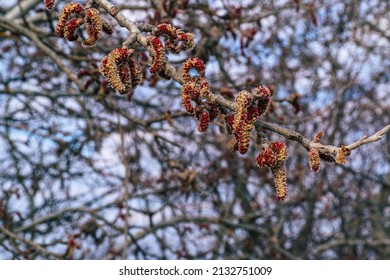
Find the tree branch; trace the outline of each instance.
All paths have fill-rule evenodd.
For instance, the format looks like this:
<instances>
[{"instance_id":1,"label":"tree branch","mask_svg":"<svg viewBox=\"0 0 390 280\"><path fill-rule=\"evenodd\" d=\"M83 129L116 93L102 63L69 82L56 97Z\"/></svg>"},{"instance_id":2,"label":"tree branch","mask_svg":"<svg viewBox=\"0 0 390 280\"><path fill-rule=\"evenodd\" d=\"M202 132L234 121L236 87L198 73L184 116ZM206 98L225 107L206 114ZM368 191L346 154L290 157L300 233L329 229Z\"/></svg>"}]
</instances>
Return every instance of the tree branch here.
<instances>
[{"instance_id":1,"label":"tree branch","mask_svg":"<svg viewBox=\"0 0 390 280\"><path fill-rule=\"evenodd\" d=\"M340 147L332 145L324 145L320 143L315 143L310 139L306 138L298 132L285 128L264 121L258 120L255 124L256 129L258 132L264 129L275 132L283 136L289 140L295 141L299 143L308 150L311 148L316 148L322 154L326 154L335 157L339 151ZM112 5L108 0L94 0L97 4L105 10L116 19L120 26L127 28L130 32L132 36L136 36L136 41L148 50L151 55L152 51L150 48L148 39L144 36L135 23L126 18L119 10L119 7ZM387 133L390 129L390 124L380 131L369 137L364 137L356 142L345 147L350 150L353 150L365 144L380 140L386 132ZM167 74L180 84L185 84L179 72L167 61L165 67ZM226 99L221 96L213 94L218 104L235 112L236 107L235 103Z\"/></svg>"},{"instance_id":2,"label":"tree branch","mask_svg":"<svg viewBox=\"0 0 390 280\"><path fill-rule=\"evenodd\" d=\"M5 228L0 226L0 232L1 232L10 238L14 240L17 240L33 248L37 251L46 256L53 256L57 258L61 259L64 257L60 254L59 254L52 252L49 251L40 245L33 242L29 240L24 238L17 235Z\"/></svg>"},{"instance_id":3,"label":"tree branch","mask_svg":"<svg viewBox=\"0 0 390 280\"><path fill-rule=\"evenodd\" d=\"M32 32L20 25L4 17L0 17L0 25L13 31L21 34L25 36L34 42L36 46L48 55L56 64L68 77L71 81L75 83L79 89L83 89L84 87L83 83L79 80L75 74L63 63L56 53L42 42L36 34Z\"/></svg>"},{"instance_id":4,"label":"tree branch","mask_svg":"<svg viewBox=\"0 0 390 280\"><path fill-rule=\"evenodd\" d=\"M348 149L352 150L356 149L361 146L366 144L378 141L382 139L384 135L390 131L390 124L374 134L370 136L365 136L353 143L347 146Z\"/></svg>"}]
</instances>

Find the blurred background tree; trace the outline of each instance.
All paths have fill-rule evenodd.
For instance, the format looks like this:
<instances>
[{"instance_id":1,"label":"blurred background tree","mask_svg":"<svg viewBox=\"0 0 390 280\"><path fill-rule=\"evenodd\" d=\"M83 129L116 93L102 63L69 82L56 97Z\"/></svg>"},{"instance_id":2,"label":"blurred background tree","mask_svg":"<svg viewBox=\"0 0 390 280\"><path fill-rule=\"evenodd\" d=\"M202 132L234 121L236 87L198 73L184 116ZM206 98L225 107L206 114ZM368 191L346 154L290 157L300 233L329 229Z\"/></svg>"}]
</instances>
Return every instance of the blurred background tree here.
<instances>
[{"instance_id":1,"label":"blurred background tree","mask_svg":"<svg viewBox=\"0 0 390 280\"><path fill-rule=\"evenodd\" d=\"M381 140L354 150L345 165L323 163L318 174L309 169L307 150L297 143L268 130L262 132L271 141L285 141L290 153L286 163L289 192L284 202L277 202L271 171L257 166L255 159L260 150L253 133L249 151L244 155L231 151L234 137L225 133L223 116L213 122L205 133L198 133L195 119L183 110L180 98L180 84L160 78L149 71L148 51L141 46L136 46L134 55L142 65L144 83L136 89L130 101L110 88L98 71L100 60L129 37L129 32L104 10L101 1L92 1L115 32L110 36L103 35L94 48L83 48L79 42L87 37L85 31L79 31L80 38L72 43L56 36L55 29L60 9L70 1L55 1L55 8L49 13L41 0L1 1L0 13L0 259L390 259L390 253L390 140L388 134ZM244 1L216 0L180 0L112 1L124 15L134 22L156 25L164 21L195 35L196 47L189 53L168 57L171 64L177 68L189 57L199 57L207 64L206 76L214 93L233 101L239 90L250 90L260 84L267 85L272 91L272 105L263 120L298 132L310 139L321 129L325 132L322 143L339 146L351 143L366 135L372 135L390 123L390 2L371 0L322 1L284 0Z\"/></svg>"}]
</instances>

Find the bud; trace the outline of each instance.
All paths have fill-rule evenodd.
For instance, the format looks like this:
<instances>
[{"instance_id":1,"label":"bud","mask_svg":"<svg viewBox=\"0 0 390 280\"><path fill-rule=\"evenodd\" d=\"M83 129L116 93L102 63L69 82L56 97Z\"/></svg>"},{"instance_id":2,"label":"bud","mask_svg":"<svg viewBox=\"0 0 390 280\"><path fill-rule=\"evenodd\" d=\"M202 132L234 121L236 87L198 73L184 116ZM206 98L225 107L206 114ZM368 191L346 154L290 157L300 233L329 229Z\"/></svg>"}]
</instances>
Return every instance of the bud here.
<instances>
[{"instance_id":1,"label":"bud","mask_svg":"<svg viewBox=\"0 0 390 280\"><path fill-rule=\"evenodd\" d=\"M319 171L320 165L320 160L319 151L317 149L313 148L311 148L308 154L309 159L309 163L311 170L315 172Z\"/></svg>"}]
</instances>

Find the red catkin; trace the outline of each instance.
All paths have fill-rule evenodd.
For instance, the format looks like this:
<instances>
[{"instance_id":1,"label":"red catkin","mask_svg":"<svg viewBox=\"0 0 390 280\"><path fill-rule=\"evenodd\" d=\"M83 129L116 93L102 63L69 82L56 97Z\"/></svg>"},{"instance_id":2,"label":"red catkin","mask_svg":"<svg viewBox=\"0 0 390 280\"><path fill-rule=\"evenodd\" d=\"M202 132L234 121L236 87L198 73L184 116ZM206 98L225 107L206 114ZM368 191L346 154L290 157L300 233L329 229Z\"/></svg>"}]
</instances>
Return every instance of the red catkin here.
<instances>
[{"instance_id":1,"label":"red catkin","mask_svg":"<svg viewBox=\"0 0 390 280\"><path fill-rule=\"evenodd\" d=\"M207 130L210 120L209 115L207 111L202 111L199 117L198 130L200 132L205 132Z\"/></svg>"},{"instance_id":2,"label":"red catkin","mask_svg":"<svg viewBox=\"0 0 390 280\"><path fill-rule=\"evenodd\" d=\"M191 77L189 73L191 69L195 69L198 73L200 77L204 77L205 73L205 65L203 61L201 59L197 58L188 58L183 64L180 71L183 79L186 82L190 81L195 79Z\"/></svg>"},{"instance_id":3,"label":"red catkin","mask_svg":"<svg viewBox=\"0 0 390 280\"><path fill-rule=\"evenodd\" d=\"M80 14L84 9L83 5L76 3L73 2L66 4L60 12L59 17L59 19L56 28L56 33L58 37L64 37L64 32L65 26L71 14Z\"/></svg>"},{"instance_id":4,"label":"red catkin","mask_svg":"<svg viewBox=\"0 0 390 280\"><path fill-rule=\"evenodd\" d=\"M163 46L159 38L155 37L153 37L150 42L153 49L154 54L153 52L154 59L153 63L150 69L151 74L155 74L162 71L164 67L165 61L165 51Z\"/></svg>"}]
</instances>

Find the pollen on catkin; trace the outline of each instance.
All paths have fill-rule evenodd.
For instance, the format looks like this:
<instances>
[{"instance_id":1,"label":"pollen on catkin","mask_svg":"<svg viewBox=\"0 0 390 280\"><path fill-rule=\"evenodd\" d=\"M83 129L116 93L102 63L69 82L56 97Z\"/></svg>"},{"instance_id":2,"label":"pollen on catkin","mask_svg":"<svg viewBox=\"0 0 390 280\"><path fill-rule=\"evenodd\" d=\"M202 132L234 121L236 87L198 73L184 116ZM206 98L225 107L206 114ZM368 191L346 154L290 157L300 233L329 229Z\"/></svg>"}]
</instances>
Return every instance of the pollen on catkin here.
<instances>
[{"instance_id":1,"label":"pollen on catkin","mask_svg":"<svg viewBox=\"0 0 390 280\"><path fill-rule=\"evenodd\" d=\"M176 33L177 31L175 27L174 27L170 24L166 23L162 23L157 26L153 33L156 37L163 35L167 36L170 40L175 40L177 39L177 35Z\"/></svg>"},{"instance_id":2,"label":"pollen on catkin","mask_svg":"<svg viewBox=\"0 0 390 280\"><path fill-rule=\"evenodd\" d=\"M271 148L267 147L269 148L265 148L257 155L256 160L256 162L259 167L265 167L263 166L271 167L275 165L276 161L276 156L274 152Z\"/></svg>"},{"instance_id":3,"label":"pollen on catkin","mask_svg":"<svg viewBox=\"0 0 390 280\"><path fill-rule=\"evenodd\" d=\"M88 37L87 39L82 42L82 46L86 47L90 47L94 46L101 36L102 26L103 24L101 18L100 20L99 11L94 8L90 8L85 11L85 25Z\"/></svg>"},{"instance_id":4,"label":"pollen on catkin","mask_svg":"<svg viewBox=\"0 0 390 280\"><path fill-rule=\"evenodd\" d=\"M129 59L129 64L131 75L132 82L133 88L134 89L143 82L143 77L140 63L134 59Z\"/></svg>"},{"instance_id":5,"label":"pollen on catkin","mask_svg":"<svg viewBox=\"0 0 390 280\"><path fill-rule=\"evenodd\" d=\"M233 132L240 134L241 131L243 127L243 124L247 116L247 107L249 102L250 96L250 94L246 91L244 90L239 92L236 98L236 111L234 116L233 127Z\"/></svg>"},{"instance_id":6,"label":"pollen on catkin","mask_svg":"<svg viewBox=\"0 0 390 280\"><path fill-rule=\"evenodd\" d=\"M167 51L173 54L178 54L183 51L187 51L191 49L195 46L195 43L193 34L189 33L185 33L185 32L179 29L176 32L176 38L174 39L170 39L166 41L165 46Z\"/></svg>"},{"instance_id":7,"label":"pollen on catkin","mask_svg":"<svg viewBox=\"0 0 390 280\"><path fill-rule=\"evenodd\" d=\"M192 100L196 101L199 96L199 91L196 84L193 82L188 82L182 87L181 96L183 106L188 113L193 113L194 111L194 109L191 103L191 99Z\"/></svg>"},{"instance_id":8,"label":"pollen on catkin","mask_svg":"<svg viewBox=\"0 0 390 280\"><path fill-rule=\"evenodd\" d=\"M128 63L123 63L118 66L119 76L120 80L124 86L124 89L121 91L117 91L121 94L127 94L133 91L133 86L132 82L130 69Z\"/></svg>"},{"instance_id":9,"label":"pollen on catkin","mask_svg":"<svg viewBox=\"0 0 390 280\"><path fill-rule=\"evenodd\" d=\"M151 45L153 49L153 59L154 57L153 63L150 69L151 74L155 74L162 71L164 67L165 61L165 51L163 46L159 38L155 37L153 37L150 41Z\"/></svg>"},{"instance_id":10,"label":"pollen on catkin","mask_svg":"<svg viewBox=\"0 0 390 280\"><path fill-rule=\"evenodd\" d=\"M185 82L186 82L197 79L195 78L197 77L191 77L189 72L190 72L191 69L195 69L198 73L200 77L204 77L205 73L205 65L203 61L201 59L192 57L186 60L183 64L180 71L182 77Z\"/></svg>"},{"instance_id":11,"label":"pollen on catkin","mask_svg":"<svg viewBox=\"0 0 390 280\"><path fill-rule=\"evenodd\" d=\"M189 113L193 113L194 111L194 109L191 103L191 99L189 93L184 91L182 91L181 96L182 104L185 110Z\"/></svg>"},{"instance_id":12,"label":"pollen on catkin","mask_svg":"<svg viewBox=\"0 0 390 280\"><path fill-rule=\"evenodd\" d=\"M193 34L189 33L185 33L184 31L180 30L178 30L177 33L178 40L182 42L180 46L180 50L183 51L187 51L191 49L195 46L195 43Z\"/></svg>"},{"instance_id":13,"label":"pollen on catkin","mask_svg":"<svg viewBox=\"0 0 390 280\"><path fill-rule=\"evenodd\" d=\"M212 92L211 93L210 86L209 84L205 78L203 78L200 83L200 93L201 97L205 99L210 103L216 103L215 96Z\"/></svg>"},{"instance_id":14,"label":"pollen on catkin","mask_svg":"<svg viewBox=\"0 0 390 280\"><path fill-rule=\"evenodd\" d=\"M285 164L288 154L287 147L285 143L279 142L270 142L268 146L266 145L261 152L257 155L256 160L257 165L260 167L266 166L270 168L272 172L274 178L274 182L278 200L283 201L287 194L287 188L286 177Z\"/></svg>"},{"instance_id":15,"label":"pollen on catkin","mask_svg":"<svg viewBox=\"0 0 390 280\"><path fill-rule=\"evenodd\" d=\"M123 63L132 54L134 50L130 49L122 48L118 48L111 51L106 57L102 59L99 70L103 77L107 77L110 86L119 92L123 92L127 90L124 82L122 81L119 66L119 64Z\"/></svg>"},{"instance_id":16,"label":"pollen on catkin","mask_svg":"<svg viewBox=\"0 0 390 280\"><path fill-rule=\"evenodd\" d=\"M143 81L143 76L141 70L141 65L134 59L131 58L126 60L127 63L122 63L126 65L129 70L130 78L130 83L129 81L126 85L125 81L124 83L126 87L126 91L129 102L130 101L134 92L138 85L140 85Z\"/></svg>"},{"instance_id":17,"label":"pollen on catkin","mask_svg":"<svg viewBox=\"0 0 390 280\"><path fill-rule=\"evenodd\" d=\"M72 2L65 5L60 12L59 17L59 19L56 28L56 33L58 37L64 37L65 26L69 18L72 14L80 14L84 9L84 8L81 4Z\"/></svg>"},{"instance_id":18,"label":"pollen on catkin","mask_svg":"<svg viewBox=\"0 0 390 280\"><path fill-rule=\"evenodd\" d=\"M287 159L288 155L288 153L287 146L282 142L270 142L270 147L274 152L275 153L277 162L283 162Z\"/></svg>"},{"instance_id":19,"label":"pollen on catkin","mask_svg":"<svg viewBox=\"0 0 390 280\"><path fill-rule=\"evenodd\" d=\"M278 201L284 201L284 200L287 195L287 191L288 191L287 187L286 176L286 172L284 164L282 165L275 165L277 166L271 168L272 173L274 178L274 182L277 196Z\"/></svg>"},{"instance_id":20,"label":"pollen on catkin","mask_svg":"<svg viewBox=\"0 0 390 280\"><path fill-rule=\"evenodd\" d=\"M198 84L192 81L188 82L187 82L183 87L185 91L188 91L192 100L194 101L198 101L200 97L200 90Z\"/></svg>"},{"instance_id":21,"label":"pollen on catkin","mask_svg":"<svg viewBox=\"0 0 390 280\"><path fill-rule=\"evenodd\" d=\"M73 41L77 40L78 36L76 33L77 29L82 25L84 24L84 20L80 18L73 18L67 22L65 27L64 34L63 34L65 39L69 41Z\"/></svg>"},{"instance_id":22,"label":"pollen on catkin","mask_svg":"<svg viewBox=\"0 0 390 280\"><path fill-rule=\"evenodd\" d=\"M241 154L245 154L248 150L250 142L250 132L253 126L253 124L251 123L245 123L243 126L243 128L238 140L238 149Z\"/></svg>"}]
</instances>

